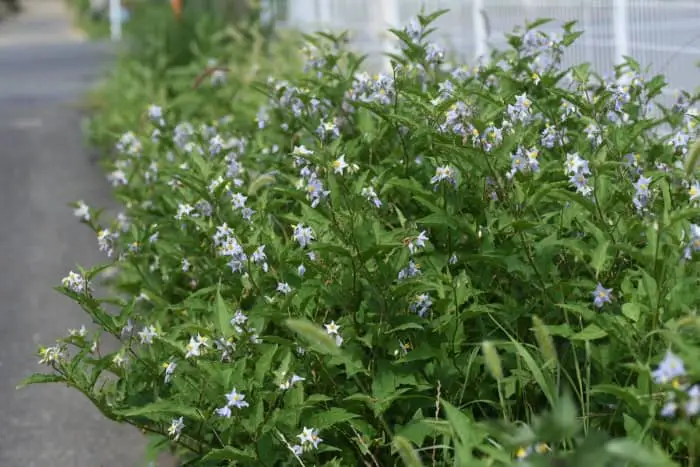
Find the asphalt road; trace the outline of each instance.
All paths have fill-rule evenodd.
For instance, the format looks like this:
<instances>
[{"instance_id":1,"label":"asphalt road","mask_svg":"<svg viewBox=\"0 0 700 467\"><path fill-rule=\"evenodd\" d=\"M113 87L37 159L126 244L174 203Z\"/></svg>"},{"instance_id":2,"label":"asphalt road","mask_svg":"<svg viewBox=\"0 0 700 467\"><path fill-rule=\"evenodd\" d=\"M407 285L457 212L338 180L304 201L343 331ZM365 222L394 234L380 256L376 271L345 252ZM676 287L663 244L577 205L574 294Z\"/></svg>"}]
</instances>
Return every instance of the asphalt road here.
<instances>
[{"instance_id":1,"label":"asphalt road","mask_svg":"<svg viewBox=\"0 0 700 467\"><path fill-rule=\"evenodd\" d=\"M128 467L141 465L144 439L138 431L109 423L77 392L55 385L29 387L18 391L14 388L23 378L42 368L33 355L39 344L50 345L68 330L87 323L81 309L51 289L78 263L87 266L99 263L103 258L97 250L94 234L76 221L67 203L81 199L99 207L109 205L109 189L100 170L83 147L80 131L81 116L76 105L82 94L110 62L104 46L86 43L72 32L60 0L27 0L29 10L20 17L0 23L0 445L0 467Z\"/></svg>"}]
</instances>

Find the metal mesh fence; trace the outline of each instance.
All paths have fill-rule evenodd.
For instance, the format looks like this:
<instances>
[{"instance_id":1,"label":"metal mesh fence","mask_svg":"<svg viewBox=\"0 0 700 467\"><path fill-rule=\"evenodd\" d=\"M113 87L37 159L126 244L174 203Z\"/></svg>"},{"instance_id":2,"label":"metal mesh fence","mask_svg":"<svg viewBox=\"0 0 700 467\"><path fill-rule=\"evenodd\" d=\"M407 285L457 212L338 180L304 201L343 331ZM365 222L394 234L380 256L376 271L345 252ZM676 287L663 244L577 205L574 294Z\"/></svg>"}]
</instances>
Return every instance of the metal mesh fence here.
<instances>
[{"instance_id":1,"label":"metal mesh fence","mask_svg":"<svg viewBox=\"0 0 700 467\"><path fill-rule=\"evenodd\" d=\"M348 30L353 33L353 46L361 52L370 54L374 59L369 62L374 66L379 65L381 53L392 47L385 31L389 27L402 27L423 8L428 12L447 8L450 12L438 20L437 38L454 53L467 61L491 47L504 47L506 34L526 21L541 18L551 18L556 20L551 27L555 27L563 22L575 20L585 33L570 49L565 56L565 64L590 62L594 70L602 74L609 73L622 55L632 56L653 73L664 72L673 88L695 89L700 83L700 0L400 0L268 0L263 3L282 24L309 32L321 29Z\"/></svg>"}]
</instances>

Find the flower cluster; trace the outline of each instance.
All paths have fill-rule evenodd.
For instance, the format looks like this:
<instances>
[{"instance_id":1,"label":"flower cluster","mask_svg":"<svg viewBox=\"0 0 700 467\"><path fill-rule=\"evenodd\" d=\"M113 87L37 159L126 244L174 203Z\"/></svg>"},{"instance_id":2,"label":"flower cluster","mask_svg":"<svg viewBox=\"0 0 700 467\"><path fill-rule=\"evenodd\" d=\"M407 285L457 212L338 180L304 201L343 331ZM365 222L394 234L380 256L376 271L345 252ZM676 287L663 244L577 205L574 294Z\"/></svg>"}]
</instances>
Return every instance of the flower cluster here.
<instances>
[{"instance_id":1,"label":"flower cluster","mask_svg":"<svg viewBox=\"0 0 700 467\"><path fill-rule=\"evenodd\" d=\"M665 417L672 417L676 416L681 412L689 417L697 416L700 412L700 385L695 384L690 386L687 381L687 373L683 360L669 350L664 357L657 368L652 372L652 377L655 383L661 385L670 386L670 390L666 394L666 399L661 411L661 415Z\"/></svg>"},{"instance_id":2,"label":"flower cluster","mask_svg":"<svg viewBox=\"0 0 700 467\"><path fill-rule=\"evenodd\" d=\"M168 105L138 103L139 127L121 128L108 176L123 207L113 222L81 201L72 206L75 217L93 230L111 268L69 273L58 290L77 301L101 329L79 328L38 354L58 377L94 397L105 414L159 432L193 460L232 454L244 465L281 465L292 462L394 465L396 425L422 431L424 419L445 416L441 401L461 407L479 427L485 414L503 407L503 418L525 420L542 401L543 372L579 374L582 355L590 359L584 384L616 384L620 391L637 390L639 364L668 345L658 331L691 321L700 298L692 279L698 275L700 182L691 163L699 129L696 97L686 93L663 117L650 116L649 106L661 93L658 79L645 77L631 61L603 79L580 67L564 69L563 50L577 35L568 24L555 34L532 27L510 39L511 48L480 59L476 66L446 62L446 50L428 39L430 19L421 15L396 34L402 46L389 71L373 75L362 71L360 57L344 49L345 36L312 36L303 51L304 65L285 74L256 59L241 73L214 75L192 99L168 98ZM651 376L667 395L661 412L670 422L700 413L700 393L680 358L669 352ZM113 297L99 298L90 283L110 272ZM539 442L517 450L517 460L550 453L550 446ZM580 389L592 399L579 409L604 406L607 400L587 386ZM453 458L454 449L435 451L434 463L472 462ZM106 355L100 345L103 333L118 339L119 347ZM151 82L165 96L192 88L190 80L168 89ZM623 426L620 413L601 415L601 426ZM487 338L494 344L481 358L472 345ZM478 370L485 361L499 382L491 385ZM109 372L118 380L96 388L102 372ZM464 400L484 401L485 411ZM537 432L531 439L552 439Z\"/></svg>"}]
</instances>

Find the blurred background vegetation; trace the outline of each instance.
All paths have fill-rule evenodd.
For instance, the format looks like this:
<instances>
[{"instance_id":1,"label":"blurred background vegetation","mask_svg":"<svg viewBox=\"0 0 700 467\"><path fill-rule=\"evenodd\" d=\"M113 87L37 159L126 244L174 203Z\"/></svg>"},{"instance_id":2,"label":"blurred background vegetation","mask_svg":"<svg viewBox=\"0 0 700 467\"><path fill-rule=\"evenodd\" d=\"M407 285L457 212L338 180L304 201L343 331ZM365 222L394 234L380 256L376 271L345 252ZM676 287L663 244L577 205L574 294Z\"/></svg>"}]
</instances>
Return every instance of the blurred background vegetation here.
<instances>
[{"instance_id":1,"label":"blurred background vegetation","mask_svg":"<svg viewBox=\"0 0 700 467\"><path fill-rule=\"evenodd\" d=\"M234 25L250 23L260 20L260 11L280 11L285 9L276 7L285 1L253 0L178 0L182 8L181 17L186 21L190 21L205 17L215 20L222 24ZM124 27L133 30L135 25L136 33L141 27L150 25L155 21L160 22L167 17L174 16L173 5L170 0L121 0L122 6L126 13ZM93 37L101 38L109 36L109 0L67 0L74 11L81 26L85 28Z\"/></svg>"},{"instance_id":2,"label":"blurred background vegetation","mask_svg":"<svg viewBox=\"0 0 700 467\"><path fill-rule=\"evenodd\" d=\"M170 0L121 0L127 12L122 39L116 46L118 53L115 65L101 84L89 94L85 105L91 113L86 129L90 140L106 156L119 135L138 126L144 110L150 104L167 105L181 120L230 111L233 104L247 104L236 108L256 110L263 101L263 94L250 92L251 82L265 79L271 72L280 73L284 67L291 69L301 66L293 59L298 53L299 39L294 31L275 30L274 26L279 18L276 11L286 11L283 2L252 0L182 0L182 11L178 14L174 11ZM79 25L95 38L109 38L109 1L68 0L73 8ZM228 87L201 86L195 93L186 92L212 66L227 68ZM219 97L202 106L203 94L215 93ZM247 111L237 111L237 118L249 118L252 123L255 114L247 115ZM94 11L96 3L103 8L98 12ZM212 108L211 102L217 102L218 109Z\"/></svg>"}]
</instances>

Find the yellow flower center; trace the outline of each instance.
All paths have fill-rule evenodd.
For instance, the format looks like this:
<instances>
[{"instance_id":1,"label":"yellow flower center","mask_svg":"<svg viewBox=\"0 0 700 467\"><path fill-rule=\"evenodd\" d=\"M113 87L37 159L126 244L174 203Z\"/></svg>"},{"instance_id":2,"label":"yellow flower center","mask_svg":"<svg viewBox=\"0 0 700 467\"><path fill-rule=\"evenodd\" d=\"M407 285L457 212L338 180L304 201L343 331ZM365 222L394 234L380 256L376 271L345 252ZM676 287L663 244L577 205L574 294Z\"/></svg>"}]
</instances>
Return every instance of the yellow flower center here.
<instances>
[{"instance_id":1,"label":"yellow flower center","mask_svg":"<svg viewBox=\"0 0 700 467\"><path fill-rule=\"evenodd\" d=\"M539 454L543 454L549 451L550 451L550 449L548 445L544 443L538 443L535 448L535 449Z\"/></svg>"}]
</instances>

